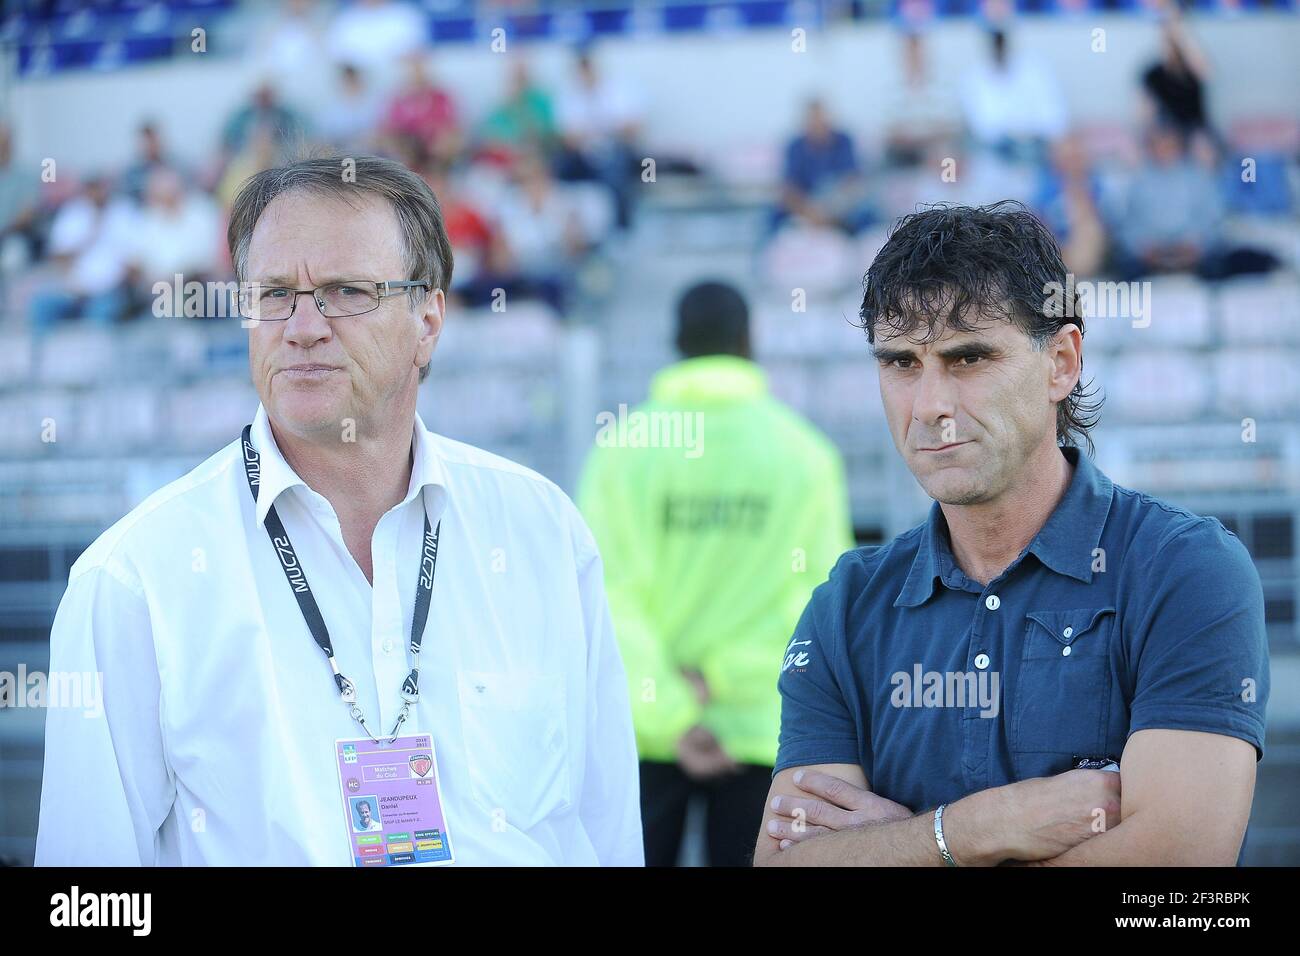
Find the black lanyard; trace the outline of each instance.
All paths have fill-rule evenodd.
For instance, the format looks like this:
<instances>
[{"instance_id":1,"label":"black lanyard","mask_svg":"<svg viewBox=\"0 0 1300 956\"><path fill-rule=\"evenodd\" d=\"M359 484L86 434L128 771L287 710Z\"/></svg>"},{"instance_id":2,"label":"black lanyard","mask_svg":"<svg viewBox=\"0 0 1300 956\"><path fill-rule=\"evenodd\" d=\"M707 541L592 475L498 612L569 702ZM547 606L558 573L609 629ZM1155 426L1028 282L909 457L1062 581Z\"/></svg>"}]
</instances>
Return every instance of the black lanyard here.
<instances>
[{"instance_id":1,"label":"black lanyard","mask_svg":"<svg viewBox=\"0 0 1300 956\"><path fill-rule=\"evenodd\" d=\"M350 708L351 716L360 724L372 741L381 742L371 732L357 702L355 686L338 669L327 628L284 526L273 504L268 509L264 524L307 625L314 639L327 658L342 699ZM419 656L430 604L437 557L440 525L432 529L426 509L424 513L423 542L409 649L413 657L413 666L401 687L402 707L389 739L395 739L399 728L408 716L410 707L418 702ZM251 425L245 425L242 436L244 467L254 501L258 498L260 479L260 458L251 441Z\"/></svg>"}]
</instances>

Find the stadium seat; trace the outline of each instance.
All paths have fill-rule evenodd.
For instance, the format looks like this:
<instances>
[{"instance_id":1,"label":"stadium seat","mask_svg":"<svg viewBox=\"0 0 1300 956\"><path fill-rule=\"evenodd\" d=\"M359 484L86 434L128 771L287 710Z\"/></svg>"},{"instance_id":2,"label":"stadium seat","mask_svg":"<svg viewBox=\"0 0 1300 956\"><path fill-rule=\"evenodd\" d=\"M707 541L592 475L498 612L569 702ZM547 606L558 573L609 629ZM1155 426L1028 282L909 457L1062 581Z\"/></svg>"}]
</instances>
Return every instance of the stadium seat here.
<instances>
[{"instance_id":1,"label":"stadium seat","mask_svg":"<svg viewBox=\"0 0 1300 956\"><path fill-rule=\"evenodd\" d=\"M1106 391L1107 397L1107 414L1125 421L1160 422L1187 421L1199 416L1207 409L1211 396L1211 379L1205 357L1187 354L1151 352L1119 356L1107 365Z\"/></svg>"},{"instance_id":2,"label":"stadium seat","mask_svg":"<svg viewBox=\"0 0 1300 956\"><path fill-rule=\"evenodd\" d=\"M1270 417L1282 417L1294 421L1296 408L1300 401L1300 377L1295 372L1296 356L1294 350L1258 349L1235 349L1217 353L1214 358L1214 376L1219 410L1228 415L1250 417L1259 420Z\"/></svg>"},{"instance_id":3,"label":"stadium seat","mask_svg":"<svg viewBox=\"0 0 1300 956\"><path fill-rule=\"evenodd\" d=\"M1223 283L1217 291L1220 332L1223 342L1234 345L1279 345L1300 346L1300 283L1293 277L1280 277L1261 279L1251 277Z\"/></svg>"}]
</instances>

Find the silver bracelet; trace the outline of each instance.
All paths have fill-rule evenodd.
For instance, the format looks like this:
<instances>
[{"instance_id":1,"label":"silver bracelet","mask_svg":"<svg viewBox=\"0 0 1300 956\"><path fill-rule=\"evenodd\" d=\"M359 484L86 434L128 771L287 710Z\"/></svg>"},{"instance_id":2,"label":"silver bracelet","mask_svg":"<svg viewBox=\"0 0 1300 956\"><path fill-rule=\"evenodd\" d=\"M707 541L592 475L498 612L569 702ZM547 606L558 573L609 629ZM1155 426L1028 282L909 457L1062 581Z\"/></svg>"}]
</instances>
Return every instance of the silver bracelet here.
<instances>
[{"instance_id":1,"label":"silver bracelet","mask_svg":"<svg viewBox=\"0 0 1300 956\"><path fill-rule=\"evenodd\" d=\"M957 865L953 857L947 848L944 836L942 824L942 819L946 804L941 804L936 809L934 816L934 832L936 843L944 861L949 867L956 867Z\"/></svg>"}]
</instances>

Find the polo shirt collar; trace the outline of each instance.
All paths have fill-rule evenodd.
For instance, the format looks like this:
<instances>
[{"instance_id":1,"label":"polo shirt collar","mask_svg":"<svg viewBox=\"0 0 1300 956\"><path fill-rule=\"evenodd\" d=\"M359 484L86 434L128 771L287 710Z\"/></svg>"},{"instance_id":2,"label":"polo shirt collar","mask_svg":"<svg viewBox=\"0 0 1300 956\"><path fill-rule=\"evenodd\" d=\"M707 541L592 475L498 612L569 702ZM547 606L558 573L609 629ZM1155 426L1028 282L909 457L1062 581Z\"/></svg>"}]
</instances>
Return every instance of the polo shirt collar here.
<instances>
[{"instance_id":1,"label":"polo shirt collar","mask_svg":"<svg viewBox=\"0 0 1300 956\"><path fill-rule=\"evenodd\" d=\"M1064 496L1043 527L1027 547L1042 563L1053 570L1086 583L1091 583L1094 553L1099 544L1113 499L1113 482L1097 468L1090 458L1075 447L1066 447L1061 451L1074 467L1074 474Z\"/></svg>"},{"instance_id":2,"label":"polo shirt collar","mask_svg":"<svg viewBox=\"0 0 1300 956\"><path fill-rule=\"evenodd\" d=\"M953 563L947 535L947 525L939 501L933 501L926 523L921 526L919 546L907 578L894 603L894 607L913 607L921 605L933 595L936 578L941 577Z\"/></svg>"},{"instance_id":3,"label":"polo shirt collar","mask_svg":"<svg viewBox=\"0 0 1300 956\"><path fill-rule=\"evenodd\" d=\"M288 463L275 441L264 405L259 404L251 430L250 438L260 457L259 493L256 504L256 520L259 525L263 524L271 506L284 491L295 487L310 488ZM431 434L417 412L413 430L413 465L407 492L401 504L408 503L427 486L431 486L441 493L433 499L439 512L446 493L446 473Z\"/></svg>"},{"instance_id":4,"label":"polo shirt collar","mask_svg":"<svg viewBox=\"0 0 1300 956\"><path fill-rule=\"evenodd\" d=\"M1061 452L1074 467L1074 473L1064 496L1026 550L1033 553L1044 565L1057 572L1087 583L1091 582L1093 561L1111 505L1113 484L1077 447L1064 447ZM921 539L907 578L894 603L895 608L920 606L934 594L935 580L956 570L945 518L939 502L934 501L920 533Z\"/></svg>"}]
</instances>

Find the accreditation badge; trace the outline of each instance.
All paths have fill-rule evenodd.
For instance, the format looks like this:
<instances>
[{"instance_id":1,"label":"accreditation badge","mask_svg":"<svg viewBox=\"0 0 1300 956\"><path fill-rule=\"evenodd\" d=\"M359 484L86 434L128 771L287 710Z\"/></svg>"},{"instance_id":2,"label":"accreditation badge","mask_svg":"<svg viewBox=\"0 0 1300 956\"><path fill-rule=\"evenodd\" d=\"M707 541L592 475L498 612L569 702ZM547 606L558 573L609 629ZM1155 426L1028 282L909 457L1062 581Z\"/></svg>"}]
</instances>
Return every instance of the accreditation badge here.
<instances>
[{"instance_id":1,"label":"accreditation badge","mask_svg":"<svg viewBox=\"0 0 1300 956\"><path fill-rule=\"evenodd\" d=\"M366 738L336 740L336 753L346 826L355 867L419 864L447 865L455 862L444 813L435 753L431 737L427 735L399 736L386 745Z\"/></svg>"}]
</instances>

